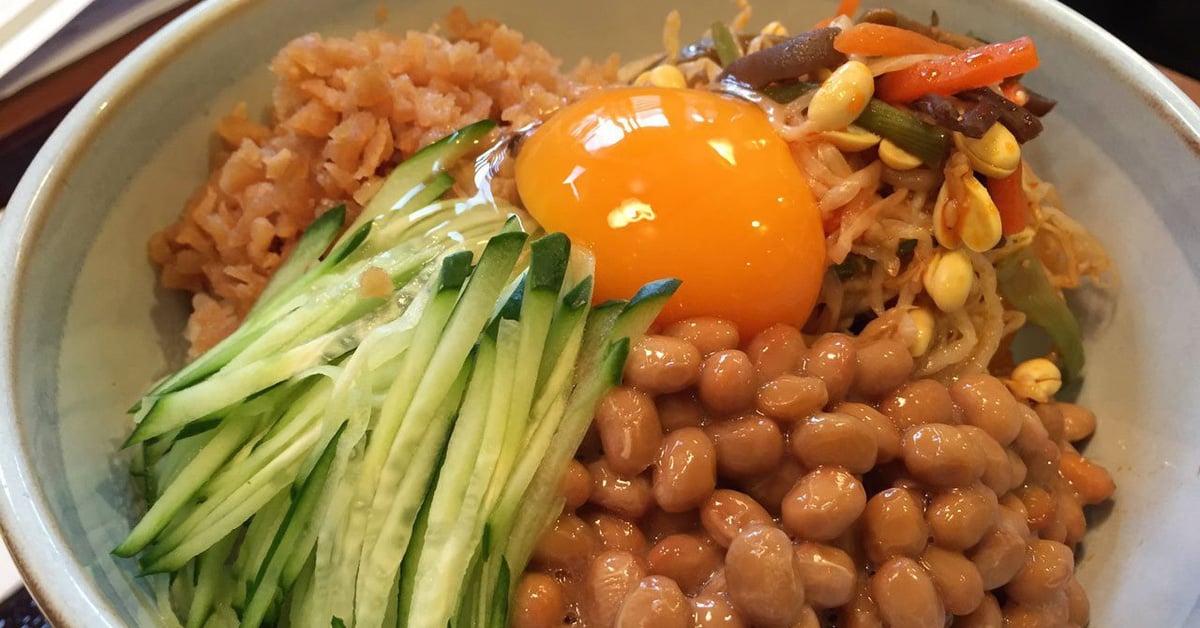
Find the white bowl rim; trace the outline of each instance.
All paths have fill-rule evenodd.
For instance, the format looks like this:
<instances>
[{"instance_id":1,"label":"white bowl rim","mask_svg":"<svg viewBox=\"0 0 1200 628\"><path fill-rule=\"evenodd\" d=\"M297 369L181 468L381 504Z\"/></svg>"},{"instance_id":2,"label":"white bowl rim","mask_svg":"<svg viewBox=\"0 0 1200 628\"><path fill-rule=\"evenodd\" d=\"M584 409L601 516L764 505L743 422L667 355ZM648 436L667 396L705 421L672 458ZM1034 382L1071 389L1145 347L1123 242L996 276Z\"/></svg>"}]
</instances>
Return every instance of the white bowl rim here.
<instances>
[{"instance_id":1,"label":"white bowl rim","mask_svg":"<svg viewBox=\"0 0 1200 628\"><path fill-rule=\"evenodd\" d=\"M262 0L212 0L196 5L156 33L119 63L80 100L42 147L15 190L0 226L0 249L6 259L0 261L0 450L8 454L0 457L0 529L29 590L49 620L56 626L81 625L75 618L91 617L104 625L119 626L122 622L109 601L84 585L91 577L71 554L51 512L45 494L35 478L24 428L18 417L15 392L16 354L16 296L21 292L25 263L56 199L58 189L91 142L142 86L153 79L180 51ZM1120 40L1065 5L1049 0L1008 0L1014 9L1056 25L1094 57L1109 67L1115 77L1134 90L1162 121L1166 122L1195 155L1200 156L1200 108L1160 71Z\"/></svg>"}]
</instances>

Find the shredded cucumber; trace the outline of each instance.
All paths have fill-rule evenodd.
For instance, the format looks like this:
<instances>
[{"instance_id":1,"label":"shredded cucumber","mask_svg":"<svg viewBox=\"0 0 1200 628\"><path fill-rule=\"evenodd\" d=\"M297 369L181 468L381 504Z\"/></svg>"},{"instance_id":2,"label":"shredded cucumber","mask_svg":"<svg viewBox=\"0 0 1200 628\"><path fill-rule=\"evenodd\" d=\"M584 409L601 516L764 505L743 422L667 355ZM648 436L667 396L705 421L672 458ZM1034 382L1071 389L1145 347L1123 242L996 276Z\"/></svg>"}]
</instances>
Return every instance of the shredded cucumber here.
<instances>
[{"instance_id":1,"label":"shredded cucumber","mask_svg":"<svg viewBox=\"0 0 1200 628\"><path fill-rule=\"evenodd\" d=\"M446 171L494 128L485 121L465 128L409 158L392 173L355 221L343 231L344 208L328 210L309 227L239 329L203 356L153 387L134 407L136 427L129 439L148 491L149 509L113 554L138 560L143 573L171 573L173 609L187 626L391 627L502 626L507 619L510 594L537 538L562 507L555 490L603 394L619 381L630 343L653 321L678 282L652 283L628 301L592 306L593 270L589 256L573 256L566 235L554 233L530 240L517 218L488 200L441 199L455 183ZM386 299L359 295L359 279L371 268L387 272L395 291Z\"/></svg>"}]
</instances>

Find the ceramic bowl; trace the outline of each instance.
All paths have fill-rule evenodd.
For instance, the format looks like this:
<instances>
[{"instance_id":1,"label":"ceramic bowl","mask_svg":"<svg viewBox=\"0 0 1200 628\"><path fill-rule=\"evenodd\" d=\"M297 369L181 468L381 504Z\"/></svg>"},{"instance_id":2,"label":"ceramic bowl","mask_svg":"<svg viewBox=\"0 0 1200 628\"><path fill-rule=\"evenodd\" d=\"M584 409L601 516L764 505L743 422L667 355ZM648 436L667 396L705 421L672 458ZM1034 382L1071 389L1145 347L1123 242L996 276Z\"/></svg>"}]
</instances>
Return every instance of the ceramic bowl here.
<instances>
[{"instance_id":1,"label":"ceramic bowl","mask_svg":"<svg viewBox=\"0 0 1200 628\"><path fill-rule=\"evenodd\" d=\"M129 56L81 101L37 156L0 223L0 524L29 586L56 626L152 626L162 623L158 603L135 577L132 563L111 558L108 551L129 531L133 514L126 456L118 446L130 428L124 410L146 386L182 360L180 334L188 305L181 295L158 291L144 245L151 233L170 222L207 174L209 134L215 122L242 99L258 112L269 104L271 80L265 64L290 38L312 31L340 34L375 26L376 0L209 0L192 9ZM943 21L996 40L1029 33L1038 43L1043 65L1031 79L1033 87L1061 101L1028 155L1043 176L1057 183L1071 210L1108 245L1121 276L1116 298L1082 294L1090 364L1082 397L1102 421L1088 453L1114 471L1119 489L1112 509L1098 514L1086 542L1079 574L1091 594L1094 626L1177 626L1200 621L1200 533L1200 382L1196 377L1200 348L1200 212L1200 111L1151 66L1111 36L1058 3L1042 0L900 0L892 5L918 16L936 8ZM463 1L472 14L499 17L567 59L656 50L669 0L612 0L588 3ZM833 2L755 1L756 24L771 18L802 26L832 12ZM449 7L424 0L392 4L386 29L425 28ZM691 33L734 11L727 0L687 2L684 28Z\"/></svg>"}]
</instances>

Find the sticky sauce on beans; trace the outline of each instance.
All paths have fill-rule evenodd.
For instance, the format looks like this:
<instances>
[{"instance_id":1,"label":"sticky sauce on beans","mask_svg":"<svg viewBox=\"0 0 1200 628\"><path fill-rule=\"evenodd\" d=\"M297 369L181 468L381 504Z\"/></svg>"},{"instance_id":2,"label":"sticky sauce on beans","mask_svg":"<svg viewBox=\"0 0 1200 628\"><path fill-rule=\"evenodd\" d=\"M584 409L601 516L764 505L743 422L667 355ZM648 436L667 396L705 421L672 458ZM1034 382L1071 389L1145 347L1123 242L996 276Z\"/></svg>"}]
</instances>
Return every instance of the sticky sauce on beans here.
<instances>
[{"instance_id":1,"label":"sticky sauce on beans","mask_svg":"<svg viewBox=\"0 0 1200 628\"><path fill-rule=\"evenodd\" d=\"M700 428L688 427L673 431L663 439L659 449L658 458L653 475L652 488L656 502L661 509L668 512L684 512L698 507L715 490L717 475L717 451L708 435Z\"/></svg>"},{"instance_id":2,"label":"sticky sauce on beans","mask_svg":"<svg viewBox=\"0 0 1200 628\"><path fill-rule=\"evenodd\" d=\"M510 621L518 628L746 628L751 627L816 628L1084 626L1091 615L1086 593L1074 576L1074 550L1087 531L1085 508L1111 499L1116 486L1103 466L1074 448L1097 431L1096 415L1079 405L1054 402L1030 405L1014 397L999 377L972 373L947 382L921 378L904 343L882 331L864 340L840 333L811 337L788 325L775 325L744 339L734 324L714 317L675 322L632 346L622 384L608 393L596 410L592 430L558 484L564 512L541 536L526 571L514 586Z\"/></svg>"}]
</instances>

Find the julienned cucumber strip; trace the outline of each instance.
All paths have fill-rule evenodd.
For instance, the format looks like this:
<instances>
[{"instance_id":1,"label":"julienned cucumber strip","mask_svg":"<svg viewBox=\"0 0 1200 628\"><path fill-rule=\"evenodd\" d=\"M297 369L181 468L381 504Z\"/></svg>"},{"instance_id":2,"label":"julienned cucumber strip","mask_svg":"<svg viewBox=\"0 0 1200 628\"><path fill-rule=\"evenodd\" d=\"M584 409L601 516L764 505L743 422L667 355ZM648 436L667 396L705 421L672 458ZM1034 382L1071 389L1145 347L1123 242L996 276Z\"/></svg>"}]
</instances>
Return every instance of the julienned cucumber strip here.
<instances>
[{"instance_id":1,"label":"julienned cucumber strip","mask_svg":"<svg viewBox=\"0 0 1200 628\"><path fill-rule=\"evenodd\" d=\"M509 528L515 535L509 542L509 564L522 571L541 529L538 517L554 501L557 482L583 438L600 397L610 388L619 383L631 342L642 335L657 317L666 302L679 286L679 280L670 279L654 282L643 287L612 321L610 335L611 340L600 362L593 371L580 370L580 383L570 399L563 419L526 493L514 524ZM604 324L609 317L609 311L593 318L588 323Z\"/></svg>"},{"instance_id":2,"label":"julienned cucumber strip","mask_svg":"<svg viewBox=\"0 0 1200 628\"><path fill-rule=\"evenodd\" d=\"M188 612L186 628L200 628L205 625L212 611L219 587L227 586L228 574L225 568L225 562L233 547L237 534L231 533L203 554L196 567L196 586Z\"/></svg>"},{"instance_id":3,"label":"julienned cucumber strip","mask_svg":"<svg viewBox=\"0 0 1200 628\"><path fill-rule=\"evenodd\" d=\"M228 424L193 462L195 469L189 469L167 491L178 490L170 499L162 499L155 503L127 540L114 551L123 556L130 556L151 541L159 542L172 536L179 537L186 534L189 521L197 521L220 506L223 499L264 469L320 411L310 400L322 397L330 385L326 381L320 381L312 387L300 386L306 391L298 397L288 387L280 387L247 403L244 410L234 411L227 420ZM251 450L246 444L247 430L256 431L261 416L271 416L272 412L282 414L268 434L276 431L278 436L261 441ZM194 508L181 519L180 515L184 505L198 495L205 497L205 504ZM281 402L294 402L283 411L275 406Z\"/></svg>"},{"instance_id":4,"label":"julienned cucumber strip","mask_svg":"<svg viewBox=\"0 0 1200 628\"><path fill-rule=\"evenodd\" d=\"M291 590L288 597L288 625L299 628L305 618L303 614L306 606L305 602L309 597L312 590L313 578L315 567L315 556L311 556L309 560L298 570L294 585Z\"/></svg>"},{"instance_id":5,"label":"julienned cucumber strip","mask_svg":"<svg viewBox=\"0 0 1200 628\"><path fill-rule=\"evenodd\" d=\"M615 317L611 311L614 306L601 306L601 313L591 321L602 328L586 333L581 344L608 344L598 364L579 364L578 384L567 405L561 420L520 503L519 510L504 502L492 513L485 536L491 538L494 545L481 555L484 563L479 584L480 608L491 610L491 615L476 615L473 625L502 626L508 615L495 615L501 603L506 605L510 591L504 580L509 568L522 571L548 517L546 513L559 507L556 495L557 483L583 437L591 420L596 405L604 393L619 382L632 338L640 336L659 314L666 301L680 284L675 280L665 280L645 285ZM521 486L521 469L510 478L513 488ZM536 449L541 447L535 444L530 458L539 460ZM541 432L539 440L546 437L546 432Z\"/></svg>"},{"instance_id":6,"label":"julienned cucumber strip","mask_svg":"<svg viewBox=\"0 0 1200 628\"><path fill-rule=\"evenodd\" d=\"M130 439L133 444L178 428L276 384L287 380L314 366L332 361L353 348L365 333L359 325L351 324L341 329L335 330L283 353L257 362L240 369L220 373L184 390L173 393L159 399L151 411L137 427Z\"/></svg>"},{"instance_id":7,"label":"julienned cucumber strip","mask_svg":"<svg viewBox=\"0 0 1200 628\"><path fill-rule=\"evenodd\" d=\"M316 263L333 242L345 221L345 205L338 205L315 219L306 229L288 257L274 273L250 312L250 316L260 308L262 304L268 303L283 289L294 283Z\"/></svg>"},{"instance_id":8,"label":"julienned cucumber strip","mask_svg":"<svg viewBox=\"0 0 1200 628\"><path fill-rule=\"evenodd\" d=\"M398 485L383 523L376 543L361 559L355 602L356 624L367 626L380 625L392 600L389 595L394 591L399 569L411 539L413 526L423 504L454 422L472 365L470 358L466 358L442 402L428 415L429 422L419 443L403 452L409 460L408 471Z\"/></svg>"},{"instance_id":9,"label":"julienned cucumber strip","mask_svg":"<svg viewBox=\"0 0 1200 628\"><path fill-rule=\"evenodd\" d=\"M436 190L447 184L442 171L474 148L496 125L493 121L485 120L468 126L417 152L394 169L379 190L338 242L339 246L356 235L366 236L361 227L393 208L424 200L430 194L422 184L429 182L429 189ZM254 314L234 333L205 354L153 388L146 396L155 396L181 389L205 378L218 370L265 330L264 326L247 324L255 320L262 310L272 309L280 305L277 292L285 289L285 280L272 281L279 289L271 288L269 293L255 305ZM314 231L302 253L308 260L299 260L293 266L310 266L313 250L319 256L328 246L327 231L338 216L332 215L326 221L316 220L309 228ZM301 272L291 282L292 286L306 283L302 278L305 273ZM343 257L351 251L351 247L340 246ZM435 196L439 196L447 190L441 189ZM297 272L289 269L288 274Z\"/></svg>"},{"instance_id":10,"label":"julienned cucumber strip","mask_svg":"<svg viewBox=\"0 0 1200 628\"><path fill-rule=\"evenodd\" d=\"M237 491L206 516L183 522L179 529L187 531L167 542L151 546L142 556L143 573L155 573L175 570L209 547L223 536L244 523L294 481L301 459L316 442L315 433L312 438L299 440L281 455L261 477L255 478Z\"/></svg>"},{"instance_id":11,"label":"julienned cucumber strip","mask_svg":"<svg viewBox=\"0 0 1200 628\"><path fill-rule=\"evenodd\" d=\"M544 416L554 400L569 394L583 341L592 293L592 282L590 277L565 294L556 311L548 334L545 351L547 358L540 367L535 399L531 412L531 419L538 420Z\"/></svg>"},{"instance_id":12,"label":"julienned cucumber strip","mask_svg":"<svg viewBox=\"0 0 1200 628\"><path fill-rule=\"evenodd\" d=\"M568 397L571 393L571 376L574 371L584 331L584 313L574 300L569 303L565 300L562 306L575 305L575 309L561 308L551 327L551 335L559 328L567 328L565 341L553 354L547 353L542 363L554 365L547 387L531 408L520 448L520 458L509 476L492 515L492 534L501 539L508 538L515 513L555 432L559 429Z\"/></svg>"},{"instance_id":13,"label":"julienned cucumber strip","mask_svg":"<svg viewBox=\"0 0 1200 628\"><path fill-rule=\"evenodd\" d=\"M422 281L426 285L414 293L411 299L412 304L401 318L373 331L353 354L336 380L327 408L327 419L323 428L327 433L334 422L346 421L346 431L340 440L330 472L330 479L318 514L317 545L309 563L294 561L285 566L282 580L285 585L297 578L304 565L308 564L310 586L294 606L293 615L313 617L312 608L329 608L333 589L329 577L311 583L313 573L330 574L335 544L329 541L341 529L359 478L360 457L350 458L359 450L371 420L376 392L387 389L387 385L397 380L406 351L412 342L396 343L395 329L413 329L420 319L419 312L425 311L435 287L430 271ZM298 612L298 606L307 609Z\"/></svg>"},{"instance_id":14,"label":"julienned cucumber strip","mask_svg":"<svg viewBox=\"0 0 1200 628\"><path fill-rule=\"evenodd\" d=\"M369 535L370 516L378 480L387 461L391 443L396 439L420 383L430 368L430 364L458 303L462 284L461 257L454 259L445 259L437 279L436 292L419 321L411 348L406 354L400 375L395 379L383 402L375 428L364 455L363 471L355 491L354 505L347 515L348 519L335 551L336 562L341 568L334 574L325 574L318 568L318 578L334 580L334 590L342 593L338 599L352 599L359 557L367 546L367 540L374 541Z\"/></svg>"},{"instance_id":15,"label":"julienned cucumber strip","mask_svg":"<svg viewBox=\"0 0 1200 628\"><path fill-rule=\"evenodd\" d=\"M629 303L623 300L611 300L600 304L592 308L588 315L577 367L580 374L590 372L604 355L607 343L617 319Z\"/></svg>"},{"instance_id":16,"label":"julienned cucumber strip","mask_svg":"<svg viewBox=\"0 0 1200 628\"><path fill-rule=\"evenodd\" d=\"M444 330L440 341L401 421L395 440L384 444L388 450L387 461L375 474L368 467L363 474L377 482L363 537L361 562L368 570L359 569L356 602L370 617L381 616L386 590L378 574L372 574L369 565L403 552L408 539L407 511L416 511L394 492L410 480L406 472L413 450L428 429L420 424L420 417L428 416L441 402L448 383L461 368L487 322L491 310L512 271L527 237L523 232L515 231L500 234L491 238L467 284ZM389 567L384 567L385 572L396 573ZM391 522L399 522L389 530Z\"/></svg>"},{"instance_id":17,"label":"julienned cucumber strip","mask_svg":"<svg viewBox=\"0 0 1200 628\"><path fill-rule=\"evenodd\" d=\"M249 597L251 587L261 568L276 532L291 506L291 495L285 491L278 495L253 517L244 534L233 569L236 580L231 603L234 608L240 611L244 609Z\"/></svg>"},{"instance_id":18,"label":"julienned cucumber strip","mask_svg":"<svg viewBox=\"0 0 1200 628\"><path fill-rule=\"evenodd\" d=\"M680 280L668 278L651 282L645 285L633 296L617 318L609 335L609 341L614 342L623 338L627 338L634 341L641 337L661 312L666 303L677 290L681 284Z\"/></svg>"},{"instance_id":19,"label":"julienned cucumber strip","mask_svg":"<svg viewBox=\"0 0 1200 628\"><path fill-rule=\"evenodd\" d=\"M437 234L427 243L406 242L364 261L348 262L336 271L314 279L310 287L294 295L288 296L279 310L249 323L269 327L223 367L222 371L243 366L274 355L301 344L380 308L380 299L362 298L360 294L360 279L369 266L387 273L395 286L403 286L419 276L424 268L438 257L449 244L443 238L444 234Z\"/></svg>"},{"instance_id":20,"label":"julienned cucumber strip","mask_svg":"<svg viewBox=\"0 0 1200 628\"><path fill-rule=\"evenodd\" d=\"M456 624L474 627L476 614L481 613L486 607L482 605L483 557L491 551L488 536L487 517L490 512L485 498L504 477L495 471L505 444L503 438L510 418L508 410L512 394L515 367L519 351L521 331L519 323L512 320L500 321L496 330L497 346L496 379L493 386L488 418L488 430L485 436L486 449L481 454L481 459L487 459L489 468L484 475L477 476L481 480L473 489L477 491L480 506L474 525L469 531L468 544L474 545L474 549L463 548L471 555L470 585L460 593L460 604L471 614L459 615Z\"/></svg>"},{"instance_id":21,"label":"julienned cucumber strip","mask_svg":"<svg viewBox=\"0 0 1200 628\"><path fill-rule=\"evenodd\" d=\"M416 572L421 559L425 552L429 522L432 495L428 495L422 503L412 529L412 537L401 566L398 578L396 600L391 600L383 621L384 626L399 626L399 618L411 616ZM437 483L438 479L435 475L432 482Z\"/></svg>"},{"instance_id":22,"label":"julienned cucumber strip","mask_svg":"<svg viewBox=\"0 0 1200 628\"><path fill-rule=\"evenodd\" d=\"M505 558L501 556L498 576L490 610L492 620L488 623L489 628L504 628L508 618L509 592L511 584L511 567Z\"/></svg>"},{"instance_id":23,"label":"julienned cucumber strip","mask_svg":"<svg viewBox=\"0 0 1200 628\"><path fill-rule=\"evenodd\" d=\"M185 517L162 534L143 554L141 559L147 573L175 569L172 565L186 561L220 538L213 538L221 529L230 530L248 519L280 491L294 482L299 465L317 441L321 431L314 427L302 432L259 469L231 465L226 474L248 478L243 482L227 482L232 490L215 492ZM211 481L215 486L223 479L219 477ZM320 382L313 390L319 391L323 388Z\"/></svg>"},{"instance_id":24,"label":"julienned cucumber strip","mask_svg":"<svg viewBox=\"0 0 1200 628\"><path fill-rule=\"evenodd\" d=\"M515 363L520 331L518 322L506 320L499 323L496 340L486 333L480 339L476 365L432 500L422 553L409 574L411 559L405 561L406 579L402 580L401 593L409 591L409 598L402 598L400 617L409 628L442 628L451 617L460 596L461 585L481 529L483 497L492 478L504 427L505 412L491 402L499 384L497 378Z\"/></svg>"},{"instance_id":25,"label":"julienned cucumber strip","mask_svg":"<svg viewBox=\"0 0 1200 628\"><path fill-rule=\"evenodd\" d=\"M543 513L556 497L557 484L583 438L591 421L596 405L605 392L620 382L630 343L629 338L622 338L610 345L594 370L581 381L572 395L558 430L554 435L521 503L521 508L515 514L515 520L507 526L512 535L507 541L508 564L519 570L523 570L534 545L542 530Z\"/></svg>"},{"instance_id":26,"label":"julienned cucumber strip","mask_svg":"<svg viewBox=\"0 0 1200 628\"><path fill-rule=\"evenodd\" d=\"M357 298L357 276L343 282L343 286L306 304L256 337L255 342L251 342L217 374L189 387L165 395L146 397L139 411L138 424L125 446L132 445L186 424L219 409L218 401L251 394L311 366L315 361L338 355L353 347L370 328L380 322L374 317L330 331L350 314L359 317L380 306L376 301ZM429 261L423 257L406 259L392 268L408 277L415 275ZM238 361L253 371L227 370ZM274 340L263 342L268 336ZM211 394L214 389L220 394Z\"/></svg>"},{"instance_id":27,"label":"julienned cucumber strip","mask_svg":"<svg viewBox=\"0 0 1200 628\"><path fill-rule=\"evenodd\" d=\"M387 449L384 445L394 439L400 426L399 420L440 338L443 329L452 312L459 291L436 284L432 288L437 292L430 299L418 322L411 345L402 357L401 370L390 386L375 424L370 442L375 444L374 450L369 445L361 460L361 467L373 469L372 474L360 472L353 478L347 477L347 484L338 489L342 507L330 509L320 537L326 545L318 548L312 609L308 614L314 617L331 615L338 612L348 615L352 608L357 568L365 535L369 504L376 486L374 481L386 460ZM353 437L360 438L367 426L358 425Z\"/></svg>"},{"instance_id":28,"label":"julienned cucumber strip","mask_svg":"<svg viewBox=\"0 0 1200 628\"><path fill-rule=\"evenodd\" d=\"M521 335L517 361L514 372L513 388L503 446L496 470L500 477L507 478L516 460L528 424L544 350L562 281L565 276L570 254L570 243L563 234L550 234L535 241L531 247L530 266L520 307ZM489 510L497 503L504 489L503 483L490 487L485 498L485 507Z\"/></svg>"},{"instance_id":29,"label":"julienned cucumber strip","mask_svg":"<svg viewBox=\"0 0 1200 628\"><path fill-rule=\"evenodd\" d=\"M419 184L449 166L474 149L483 138L497 126L493 120L482 120L464 127L416 152L394 169L351 226L351 230L380 216L398 205L403 205Z\"/></svg>"},{"instance_id":30,"label":"julienned cucumber strip","mask_svg":"<svg viewBox=\"0 0 1200 628\"><path fill-rule=\"evenodd\" d=\"M554 323L549 330L545 345L545 353L552 358L561 358L561 354L577 319L581 320L586 317L591 299L594 281L590 276L583 279L565 294L556 311ZM552 359L543 361L538 374L536 390L541 392L557 362Z\"/></svg>"},{"instance_id":31,"label":"julienned cucumber strip","mask_svg":"<svg viewBox=\"0 0 1200 628\"><path fill-rule=\"evenodd\" d=\"M290 391L285 388L279 388L247 402L229 414L222 422L217 433L183 469L176 480L170 483L131 533L113 552L117 556L130 557L141 551L161 533L181 510L234 454L238 452L258 429L264 416L271 412L279 401L290 398Z\"/></svg>"},{"instance_id":32,"label":"julienned cucumber strip","mask_svg":"<svg viewBox=\"0 0 1200 628\"><path fill-rule=\"evenodd\" d=\"M514 530L518 523L511 522L511 514L505 515L494 511L482 532L483 545L477 559L480 563L475 578L465 593L468 600L458 618L455 624L467 626L488 625L491 620L488 613L492 611L501 575L500 568L508 541L500 536L501 529ZM578 367L580 387L586 382L599 359L603 359L604 343L621 312L625 310L625 302L610 302L597 307L588 317L585 331L579 342L584 351L592 350L593 354L580 354ZM594 404L583 404L579 399L580 388L572 396L578 405L588 405L582 430L572 429L567 437L560 436L563 428L559 427L555 437L557 441L570 441L568 456L572 456L590 420ZM535 477L533 484L549 481L551 487L548 491L552 497L560 475L550 476L550 471L540 471ZM533 539L540 533L544 516L533 517L537 528ZM595 395L596 400L608 386L604 384ZM502 486L492 486L493 493L503 490ZM548 401L544 404L548 408L552 402ZM558 448L569 448L559 443ZM505 443L510 449L514 443ZM625 359L623 354L621 360L622 367ZM562 463L563 469L569 460ZM521 514L529 515L524 509Z\"/></svg>"},{"instance_id":33,"label":"julienned cucumber strip","mask_svg":"<svg viewBox=\"0 0 1200 628\"><path fill-rule=\"evenodd\" d=\"M190 373L170 378L139 405L139 428L130 442L143 441L148 483L163 486L158 510L120 550L139 555L144 572L197 573L199 586L180 587L178 609L194 609L189 621L207 626L289 624L294 626L403 625L412 628L503 626L511 591L540 532L562 506L555 490L604 392L619 380L630 344L656 316L677 282L650 283L631 300L591 308L592 268L562 234L551 234L529 243L516 219L499 228L503 209L474 201L437 200L452 184L440 155L423 151L392 176L366 216L330 245L336 214L319 222L230 346ZM359 277L371 266L390 274L396 293L388 301L359 296ZM488 122L434 147L444 155L468 150L492 126ZM262 398L263 411L232 429L232 418ZM226 577L217 588L204 585L215 573ZM222 539L239 539L235 548L222 548Z\"/></svg>"},{"instance_id":34,"label":"julienned cucumber strip","mask_svg":"<svg viewBox=\"0 0 1200 628\"><path fill-rule=\"evenodd\" d=\"M570 255L570 241L563 233L551 233L531 242L531 258L529 272L529 290L534 291L541 291L552 292L556 300L564 277L566 273Z\"/></svg>"},{"instance_id":35,"label":"julienned cucumber strip","mask_svg":"<svg viewBox=\"0 0 1200 628\"><path fill-rule=\"evenodd\" d=\"M196 457L202 449L210 443L217 433L217 429L211 429L195 435L176 439L167 453L163 455L155 465L153 472L157 483L164 489L168 488L178 478L180 474ZM148 496L155 501L162 497L162 492L156 492ZM217 426L221 425L219 420Z\"/></svg>"},{"instance_id":36,"label":"julienned cucumber strip","mask_svg":"<svg viewBox=\"0 0 1200 628\"><path fill-rule=\"evenodd\" d=\"M404 409L388 416L386 402L379 424L381 429L389 420L397 426L396 434L408 421L408 417L427 416L440 402L449 383L461 367L487 321L488 315L513 267L526 239L524 232L498 234L490 240L441 334L440 339L423 373L414 378L420 382L407 396L406 403L398 401L397 406ZM387 491L398 484L403 467L392 466L390 474L380 459L395 460L398 465L408 453L403 447L413 445L410 439L421 437L421 426L417 424L411 426L410 438L374 439L368 449L364 475L369 483L378 481L371 510L381 517L385 514L375 508L390 500ZM367 546L373 540L372 521L368 521ZM375 525L382 524L382 519L375 519Z\"/></svg>"},{"instance_id":37,"label":"julienned cucumber strip","mask_svg":"<svg viewBox=\"0 0 1200 628\"><path fill-rule=\"evenodd\" d=\"M266 325L258 324L265 310L271 310L276 316L288 294L293 294L311 282L311 270L306 263L304 272L288 284L279 283L267 299L260 298L245 321L230 335L204 354L161 382L145 395L130 411L140 413L145 410L144 405L148 402L152 405L157 397L183 389L205 379L240 354L268 329ZM323 231L329 228L329 224L338 217L336 213L330 212L329 222L317 221L310 225L309 230L317 229L310 246L314 249L324 238ZM310 254L311 248L303 253ZM327 241L321 251L328 246Z\"/></svg>"},{"instance_id":38,"label":"julienned cucumber strip","mask_svg":"<svg viewBox=\"0 0 1200 628\"><path fill-rule=\"evenodd\" d=\"M227 467L209 480L200 493L201 497L210 502L230 494L279 457L283 451L304 434L312 430L315 424L324 414L324 402L332 386L328 379L322 378L305 394L299 397L286 410L274 425L236 467Z\"/></svg>"},{"instance_id":39,"label":"julienned cucumber strip","mask_svg":"<svg viewBox=\"0 0 1200 628\"><path fill-rule=\"evenodd\" d=\"M117 556L132 557L147 547L161 531L167 527L173 517L200 489L203 485L245 442L257 427L256 422L235 412L225 419L217 434L181 472L178 480L168 485L146 514L128 536L113 552Z\"/></svg>"},{"instance_id":40,"label":"julienned cucumber strip","mask_svg":"<svg viewBox=\"0 0 1200 628\"><path fill-rule=\"evenodd\" d=\"M281 572L293 552L311 552L311 546L306 547L302 537L308 536L308 530L316 525L311 519L325 485L338 440L344 428L343 424L323 451L308 478L295 496L275 536L250 590L249 600L242 616L241 627L256 628L260 625L275 597Z\"/></svg>"},{"instance_id":41,"label":"julienned cucumber strip","mask_svg":"<svg viewBox=\"0 0 1200 628\"><path fill-rule=\"evenodd\" d=\"M427 366L458 300L462 282L444 283L447 278L456 278L457 274L447 268L457 266L459 262L446 258L438 275L434 295L417 324L410 349L406 355L401 372L389 390L380 411L381 417L375 427L375 438L380 444L368 449L365 460L369 468L382 467L387 451L382 444L391 441L400 427L400 423L423 373L427 370Z\"/></svg>"}]
</instances>

